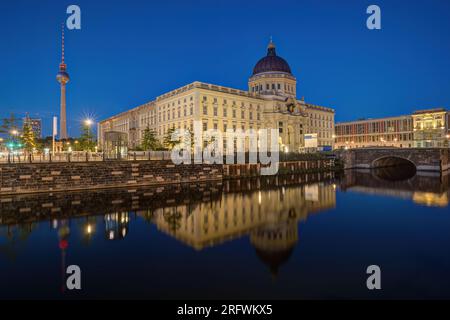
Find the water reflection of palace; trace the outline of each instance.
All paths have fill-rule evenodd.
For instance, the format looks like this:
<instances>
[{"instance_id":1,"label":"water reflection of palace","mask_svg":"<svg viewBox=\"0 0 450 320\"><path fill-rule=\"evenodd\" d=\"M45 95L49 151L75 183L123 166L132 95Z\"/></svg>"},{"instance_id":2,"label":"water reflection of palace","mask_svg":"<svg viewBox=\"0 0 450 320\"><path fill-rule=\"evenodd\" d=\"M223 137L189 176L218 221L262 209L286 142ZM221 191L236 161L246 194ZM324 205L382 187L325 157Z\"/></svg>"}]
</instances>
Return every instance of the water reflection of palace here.
<instances>
[{"instance_id":1,"label":"water reflection of palace","mask_svg":"<svg viewBox=\"0 0 450 320\"><path fill-rule=\"evenodd\" d=\"M328 183L316 183L302 186L285 186L270 190L256 190L244 193L223 193L220 198L214 201L199 203L195 205L185 205L162 208L155 211L153 221L161 231L198 250L216 245L239 237L249 236L259 258L268 265L272 273L276 274L279 266L289 258L298 240L298 225L300 221L306 220L309 214L335 207L336 200L335 193L335 185Z\"/></svg>"},{"instance_id":2,"label":"water reflection of palace","mask_svg":"<svg viewBox=\"0 0 450 320\"><path fill-rule=\"evenodd\" d=\"M227 181L220 183L204 183L186 186L179 185L120 190L108 190L85 193L34 195L21 196L5 199L0 202L0 234L12 235L15 229L27 230L30 235L37 222L49 221L52 229L57 230L62 257L63 266L70 237L81 235L82 242L87 244L94 239L94 234L103 230L105 240L121 240L126 238L130 231L131 223L138 218L155 225L158 229L194 249L199 250L242 237L248 237L259 258L268 265L272 273L276 273L279 265L288 259L298 241L298 224L311 214L334 207L336 203L334 177L332 173L259 178Z\"/></svg>"},{"instance_id":3,"label":"water reflection of palace","mask_svg":"<svg viewBox=\"0 0 450 320\"><path fill-rule=\"evenodd\" d=\"M291 241L292 236L285 232L286 226L297 225L299 221L305 220L309 214L317 211L335 207L335 191L332 184L316 183L311 185L295 186L288 186L270 190L257 190L245 193L223 193L220 198L214 201L205 202L161 208L154 211L154 222L160 230L189 245L198 250L246 235L251 235L252 243L264 245L261 237L278 241L282 238L287 241Z\"/></svg>"}]
</instances>

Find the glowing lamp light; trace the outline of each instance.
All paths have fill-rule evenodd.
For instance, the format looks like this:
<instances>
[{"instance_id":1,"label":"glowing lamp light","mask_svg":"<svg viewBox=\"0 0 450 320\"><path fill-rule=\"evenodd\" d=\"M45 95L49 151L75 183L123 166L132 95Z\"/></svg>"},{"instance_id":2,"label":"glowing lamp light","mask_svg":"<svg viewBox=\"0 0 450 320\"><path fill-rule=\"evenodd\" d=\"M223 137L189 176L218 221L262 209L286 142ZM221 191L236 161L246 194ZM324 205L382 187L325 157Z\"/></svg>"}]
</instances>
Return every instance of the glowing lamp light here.
<instances>
[{"instance_id":1,"label":"glowing lamp light","mask_svg":"<svg viewBox=\"0 0 450 320\"><path fill-rule=\"evenodd\" d=\"M84 123L86 126L90 126L89 127L93 125L93 120L91 119L86 119L85 121L84 119Z\"/></svg>"}]
</instances>

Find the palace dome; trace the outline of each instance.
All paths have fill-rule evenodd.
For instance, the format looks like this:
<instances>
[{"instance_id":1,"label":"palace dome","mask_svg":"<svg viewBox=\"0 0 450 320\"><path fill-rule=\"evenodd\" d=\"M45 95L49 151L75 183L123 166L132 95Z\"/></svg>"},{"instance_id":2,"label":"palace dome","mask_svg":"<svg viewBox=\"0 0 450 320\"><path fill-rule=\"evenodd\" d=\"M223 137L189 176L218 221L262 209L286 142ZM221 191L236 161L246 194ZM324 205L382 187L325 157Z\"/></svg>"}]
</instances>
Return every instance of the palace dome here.
<instances>
[{"instance_id":1,"label":"palace dome","mask_svg":"<svg viewBox=\"0 0 450 320\"><path fill-rule=\"evenodd\" d=\"M282 72L287 73L292 75L290 67L288 63L282 58L276 55L275 46L271 40L268 47L267 56L266 56L258 61L253 70L253 75L268 72Z\"/></svg>"}]
</instances>

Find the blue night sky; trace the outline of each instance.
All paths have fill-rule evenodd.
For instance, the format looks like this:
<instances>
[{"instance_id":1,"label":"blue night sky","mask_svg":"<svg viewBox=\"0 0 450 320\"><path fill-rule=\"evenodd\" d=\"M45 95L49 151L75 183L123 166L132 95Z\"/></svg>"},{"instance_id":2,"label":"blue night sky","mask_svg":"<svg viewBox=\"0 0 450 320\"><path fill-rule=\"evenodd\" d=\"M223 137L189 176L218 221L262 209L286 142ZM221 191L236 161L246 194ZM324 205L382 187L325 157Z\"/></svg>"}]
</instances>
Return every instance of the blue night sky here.
<instances>
[{"instance_id":1,"label":"blue night sky","mask_svg":"<svg viewBox=\"0 0 450 320\"><path fill-rule=\"evenodd\" d=\"M43 119L44 134L50 134L52 116L59 113L59 87L55 78L60 60L60 25L66 18L66 7L71 4L80 5L82 12L82 30L66 31L66 60L71 78L67 92L69 134L77 135L81 119L86 115L93 115L99 120L149 101L161 94L194 81L201 81L243 89L247 89L247 80L255 63L266 53L266 47L271 34L277 47L277 53L288 61L298 81L297 92L309 102L335 108L337 121L353 120L357 118L391 116L409 113L418 108L447 107L450 100L450 0L412 1L339 1L335 0L279 1L143 1L84 1L27 1L0 1L0 117L7 116L11 111L22 117L26 112ZM366 29L366 7L371 4L380 5L382 12L382 31Z\"/></svg>"}]
</instances>

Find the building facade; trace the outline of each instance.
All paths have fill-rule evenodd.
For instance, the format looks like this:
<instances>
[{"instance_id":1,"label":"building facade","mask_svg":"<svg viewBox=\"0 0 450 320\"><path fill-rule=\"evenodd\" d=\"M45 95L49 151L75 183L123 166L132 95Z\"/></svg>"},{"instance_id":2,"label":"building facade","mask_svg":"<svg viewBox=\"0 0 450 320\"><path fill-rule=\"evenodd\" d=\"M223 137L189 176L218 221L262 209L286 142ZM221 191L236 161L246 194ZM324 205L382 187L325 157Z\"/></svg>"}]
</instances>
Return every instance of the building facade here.
<instances>
[{"instance_id":1,"label":"building facade","mask_svg":"<svg viewBox=\"0 0 450 320\"><path fill-rule=\"evenodd\" d=\"M107 132L116 131L128 134L128 146L132 149L141 145L144 132L147 127L153 130L161 142L170 128L193 130L193 121L201 121L204 132L210 129L216 129L225 133L229 130L270 129L278 129L280 149L284 151L304 151L304 135L310 133L317 133L317 146L332 146L334 129L334 109L311 104L296 98L297 82L287 62L276 54L275 45L270 41L266 55L254 67L252 76L249 78L247 91L199 82L195 82L161 95L152 101L100 122L98 128L98 137L100 148L105 144L104 138Z\"/></svg>"},{"instance_id":2,"label":"building facade","mask_svg":"<svg viewBox=\"0 0 450 320\"><path fill-rule=\"evenodd\" d=\"M431 109L415 111L412 115L375 119L366 119L349 122L337 123L335 130L335 147L339 149L361 148L368 147L389 147L410 148L433 147L449 147L450 131L449 123L450 121L450 113L441 107L437 109Z\"/></svg>"}]
</instances>

